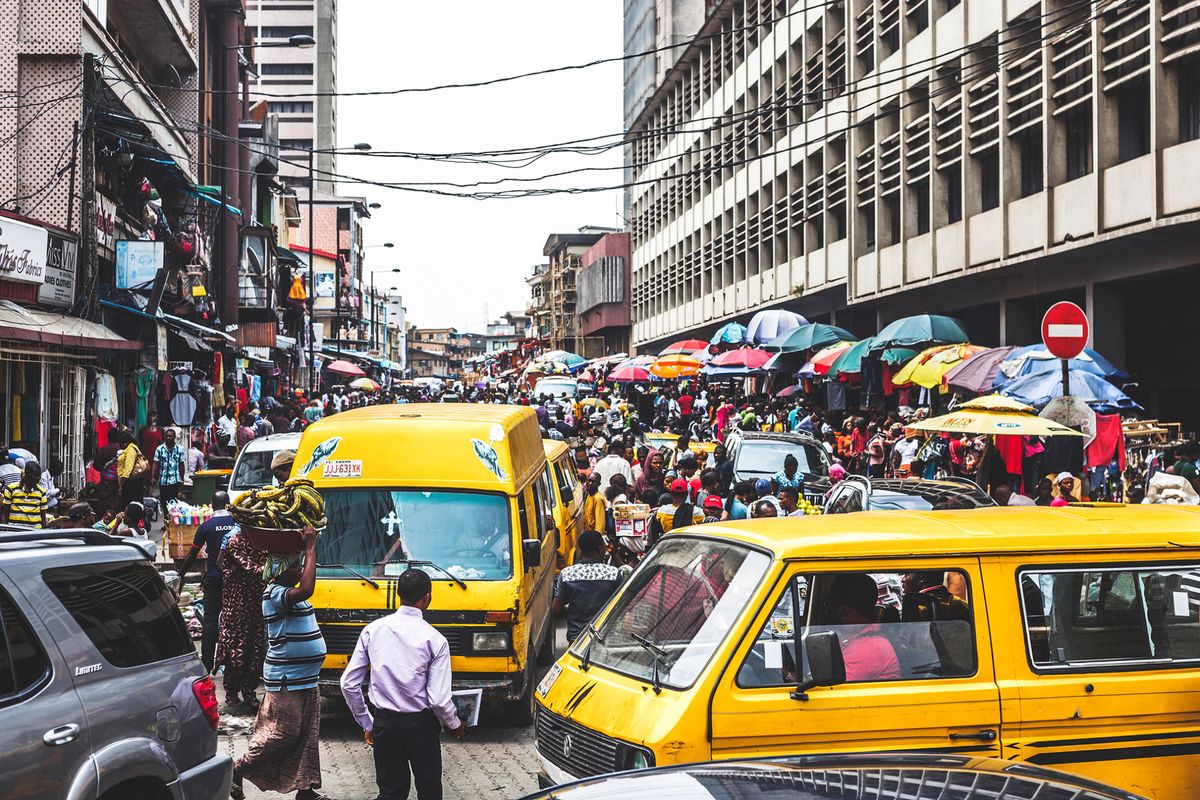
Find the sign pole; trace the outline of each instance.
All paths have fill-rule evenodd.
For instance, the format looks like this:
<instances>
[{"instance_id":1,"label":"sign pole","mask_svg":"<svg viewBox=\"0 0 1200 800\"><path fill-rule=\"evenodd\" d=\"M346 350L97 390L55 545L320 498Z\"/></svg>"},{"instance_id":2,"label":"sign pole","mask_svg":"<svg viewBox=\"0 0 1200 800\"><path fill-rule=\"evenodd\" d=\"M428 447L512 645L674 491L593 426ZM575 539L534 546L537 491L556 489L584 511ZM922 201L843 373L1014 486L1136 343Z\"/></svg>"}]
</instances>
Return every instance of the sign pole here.
<instances>
[{"instance_id":1,"label":"sign pole","mask_svg":"<svg viewBox=\"0 0 1200 800\"><path fill-rule=\"evenodd\" d=\"M1063 396L1068 397L1070 396L1069 359L1062 359L1061 361Z\"/></svg>"}]
</instances>

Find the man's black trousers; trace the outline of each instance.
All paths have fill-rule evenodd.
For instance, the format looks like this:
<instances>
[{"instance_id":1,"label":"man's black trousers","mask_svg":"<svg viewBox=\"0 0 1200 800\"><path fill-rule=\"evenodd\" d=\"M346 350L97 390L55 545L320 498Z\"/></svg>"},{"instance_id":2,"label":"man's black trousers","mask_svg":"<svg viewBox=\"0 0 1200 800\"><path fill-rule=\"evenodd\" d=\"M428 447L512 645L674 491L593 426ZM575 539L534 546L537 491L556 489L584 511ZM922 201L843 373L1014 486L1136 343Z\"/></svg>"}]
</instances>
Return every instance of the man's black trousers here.
<instances>
[{"instance_id":1,"label":"man's black trousers","mask_svg":"<svg viewBox=\"0 0 1200 800\"><path fill-rule=\"evenodd\" d=\"M377 708L374 713L374 760L379 791L378 800L407 800L411 783L415 783L418 800L442 800L441 755L439 738L440 724L432 710L415 713L400 713Z\"/></svg>"}]
</instances>

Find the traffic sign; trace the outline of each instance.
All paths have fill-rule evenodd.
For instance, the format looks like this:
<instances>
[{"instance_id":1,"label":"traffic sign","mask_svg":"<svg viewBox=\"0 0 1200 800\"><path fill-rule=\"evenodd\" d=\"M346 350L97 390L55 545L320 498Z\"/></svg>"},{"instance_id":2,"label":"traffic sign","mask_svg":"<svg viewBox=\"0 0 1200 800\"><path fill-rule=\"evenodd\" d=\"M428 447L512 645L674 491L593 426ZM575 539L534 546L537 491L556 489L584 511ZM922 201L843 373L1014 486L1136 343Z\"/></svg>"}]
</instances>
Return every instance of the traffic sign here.
<instances>
[{"instance_id":1,"label":"traffic sign","mask_svg":"<svg viewBox=\"0 0 1200 800\"><path fill-rule=\"evenodd\" d=\"M1082 352L1088 341L1090 329L1088 318L1083 310L1074 303L1064 301L1056 303L1048 309L1043 318L1041 328L1043 342L1050 353L1061 359L1073 359Z\"/></svg>"}]
</instances>

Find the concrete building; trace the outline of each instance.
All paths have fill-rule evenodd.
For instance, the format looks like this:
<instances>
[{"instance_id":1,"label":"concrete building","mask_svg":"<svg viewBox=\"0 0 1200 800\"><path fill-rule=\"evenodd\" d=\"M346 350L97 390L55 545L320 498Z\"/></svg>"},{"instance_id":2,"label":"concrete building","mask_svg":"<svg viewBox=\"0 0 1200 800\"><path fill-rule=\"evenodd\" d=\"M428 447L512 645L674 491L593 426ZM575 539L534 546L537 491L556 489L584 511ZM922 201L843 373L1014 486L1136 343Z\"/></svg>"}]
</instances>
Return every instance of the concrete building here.
<instances>
[{"instance_id":1,"label":"concrete building","mask_svg":"<svg viewBox=\"0 0 1200 800\"><path fill-rule=\"evenodd\" d=\"M629 352L631 323L630 306L630 268L629 237L628 233L610 233L604 235L583 254L580 273L577 304L580 317L580 334L586 340L600 340L603 354L609 355L621 352Z\"/></svg>"},{"instance_id":2,"label":"concrete building","mask_svg":"<svg viewBox=\"0 0 1200 800\"><path fill-rule=\"evenodd\" d=\"M631 125L652 95L668 69L674 64L682 49L661 49L685 43L695 35L704 21L709 0L624 0L624 53L628 56L638 55L624 61L624 116L626 127Z\"/></svg>"},{"instance_id":3,"label":"concrete building","mask_svg":"<svg viewBox=\"0 0 1200 800\"><path fill-rule=\"evenodd\" d=\"M331 195L335 190L335 180L329 175L336 171L336 158L331 151L336 145L337 106L336 102L337 0L247 0L246 25L256 44L265 45L252 49L255 74L251 76L250 101L266 100L270 111L280 115L281 159L290 163L281 167L281 177L291 185L308 186L308 150L328 151L313 154L317 190ZM280 47L294 36L312 36L316 42L315 48Z\"/></svg>"},{"instance_id":4,"label":"concrete building","mask_svg":"<svg viewBox=\"0 0 1200 800\"><path fill-rule=\"evenodd\" d=\"M1196 421L1191 401L1200 382L1184 344L1200 335L1200 318L1189 310L1200 280L1194 243L1200 218L1200 80L1198 3L1158 0L1130 3L1017 0L857 0L805 9L804 3L737 0L714 6L702 29L631 127L637 185L631 189L634 344L647 349L686 334L700 334L765 307L781 306L867 334L907 312L934 311L958 315L978 343L1036 342L1041 312L1056 299L1075 299L1091 314L1095 347L1139 376L1135 395L1155 417Z\"/></svg>"},{"instance_id":5,"label":"concrete building","mask_svg":"<svg viewBox=\"0 0 1200 800\"><path fill-rule=\"evenodd\" d=\"M533 322L531 316L517 312L509 311L486 326L485 338L486 342L485 352L490 354L510 349L516 346L521 342L531 338L538 338L533 328Z\"/></svg>"},{"instance_id":6,"label":"concrete building","mask_svg":"<svg viewBox=\"0 0 1200 800\"><path fill-rule=\"evenodd\" d=\"M578 309L577 282L583 254L605 234L618 232L616 229L596 226L584 226L575 233L550 234L544 246L543 254L548 260L544 274L536 272L529 281L537 305L535 311L541 336L550 349L561 349L587 356L584 340L580 333Z\"/></svg>"},{"instance_id":7,"label":"concrete building","mask_svg":"<svg viewBox=\"0 0 1200 800\"><path fill-rule=\"evenodd\" d=\"M306 190L301 189L298 198L299 225L292 230L292 250L307 261L310 251L316 255L315 271L310 282L313 294L314 323L322 327L325 348L344 349L364 352L370 348L370 317L364 310L364 292L363 269L365 250L362 222L371 215L365 198L330 195L317 191L313 199L312 245L309 241L309 206Z\"/></svg>"}]
</instances>

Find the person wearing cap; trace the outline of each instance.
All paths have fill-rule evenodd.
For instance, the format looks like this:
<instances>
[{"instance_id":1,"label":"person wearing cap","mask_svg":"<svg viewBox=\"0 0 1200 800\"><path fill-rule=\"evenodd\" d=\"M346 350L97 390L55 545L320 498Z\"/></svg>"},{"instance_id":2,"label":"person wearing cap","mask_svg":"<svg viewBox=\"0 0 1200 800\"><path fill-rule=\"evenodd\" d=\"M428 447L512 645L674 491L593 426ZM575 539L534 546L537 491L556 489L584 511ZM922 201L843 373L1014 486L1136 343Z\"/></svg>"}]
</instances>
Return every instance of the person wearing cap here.
<instances>
[{"instance_id":1,"label":"person wearing cap","mask_svg":"<svg viewBox=\"0 0 1200 800\"><path fill-rule=\"evenodd\" d=\"M704 516L702 522L705 523L719 522L721 518L723 509L723 499L714 494L710 494L703 500L703 508Z\"/></svg>"},{"instance_id":2,"label":"person wearing cap","mask_svg":"<svg viewBox=\"0 0 1200 800\"><path fill-rule=\"evenodd\" d=\"M774 507L776 512L776 516L782 516L782 509L778 498L775 494L774 482L769 479L758 479L755 483L754 487L756 496L758 501L769 501ZM752 507L752 516L756 516L753 512L758 506L757 501Z\"/></svg>"},{"instance_id":3,"label":"person wearing cap","mask_svg":"<svg viewBox=\"0 0 1200 800\"><path fill-rule=\"evenodd\" d=\"M272 476L279 486L283 486L289 478L296 455L296 451L288 449L277 452L273 458L271 464L271 468Z\"/></svg>"},{"instance_id":4,"label":"person wearing cap","mask_svg":"<svg viewBox=\"0 0 1200 800\"><path fill-rule=\"evenodd\" d=\"M222 603L222 572L218 557L230 537L238 528L227 508L229 503L229 494L224 491L216 491L212 497L213 515L198 526L192 545L180 569L181 583L186 582L188 572L203 548L207 558L205 571L200 581L203 589L205 615L202 620L201 661L211 673L215 668L214 661Z\"/></svg>"},{"instance_id":5,"label":"person wearing cap","mask_svg":"<svg viewBox=\"0 0 1200 800\"><path fill-rule=\"evenodd\" d=\"M1062 471L1055 478L1054 483L1058 491L1058 496L1051 501L1050 505L1054 507L1066 506L1071 502L1079 499L1074 493L1076 480L1070 472Z\"/></svg>"},{"instance_id":6,"label":"person wearing cap","mask_svg":"<svg viewBox=\"0 0 1200 800\"><path fill-rule=\"evenodd\" d=\"M674 478L668 487L671 502L660 506L656 512L655 519L661 534L665 534L676 528L702 522L704 513L688 501L689 489L688 482L681 478Z\"/></svg>"}]
</instances>

